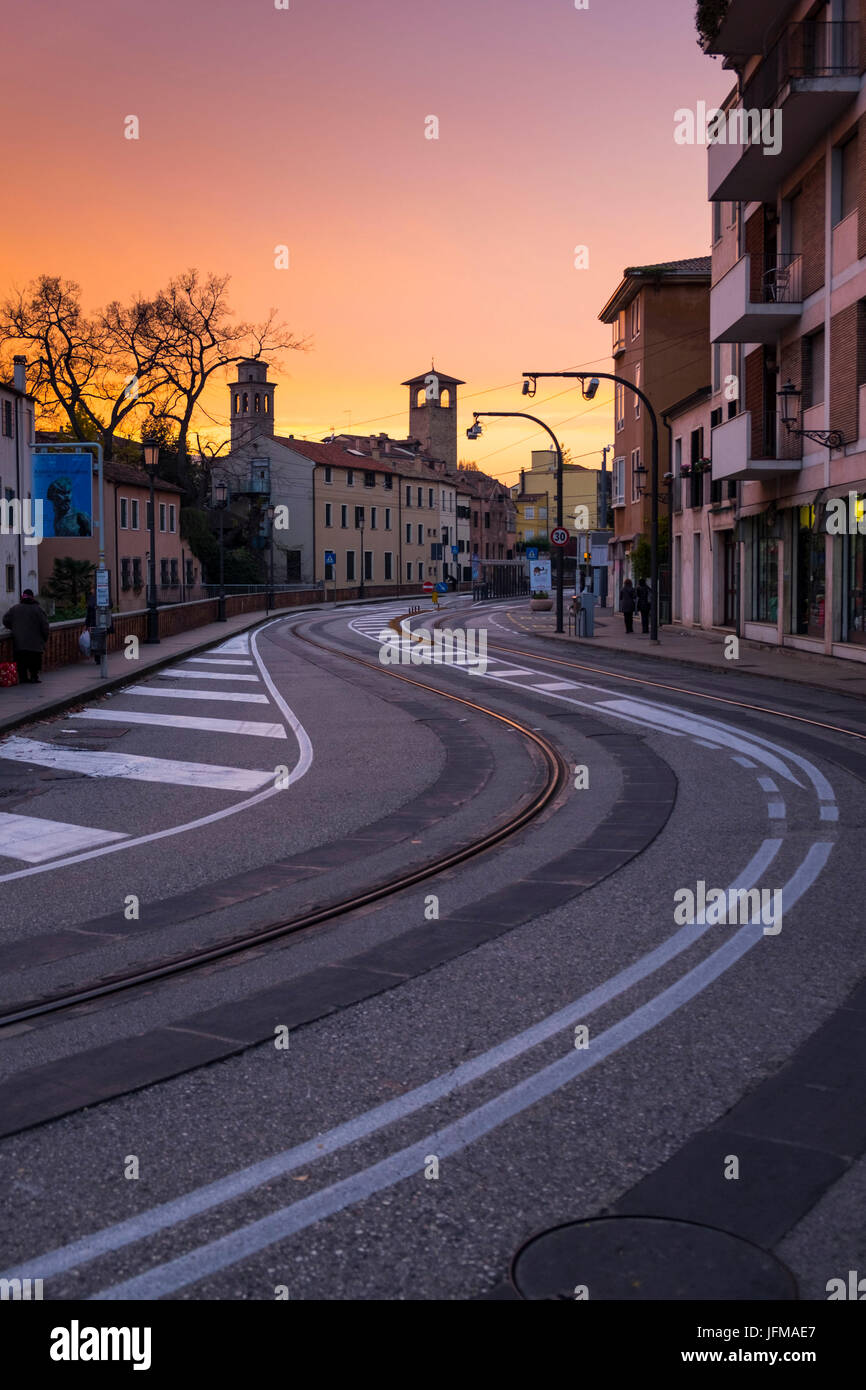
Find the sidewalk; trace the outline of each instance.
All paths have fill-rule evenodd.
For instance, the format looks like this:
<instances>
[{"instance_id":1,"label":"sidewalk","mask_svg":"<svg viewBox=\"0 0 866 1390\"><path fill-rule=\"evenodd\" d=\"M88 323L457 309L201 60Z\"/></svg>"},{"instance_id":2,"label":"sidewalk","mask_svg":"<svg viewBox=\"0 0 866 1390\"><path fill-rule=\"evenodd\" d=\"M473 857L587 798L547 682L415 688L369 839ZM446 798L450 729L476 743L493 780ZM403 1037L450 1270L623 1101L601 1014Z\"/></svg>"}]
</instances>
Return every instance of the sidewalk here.
<instances>
[{"instance_id":1,"label":"sidewalk","mask_svg":"<svg viewBox=\"0 0 866 1390\"><path fill-rule=\"evenodd\" d=\"M58 714L78 703L89 702L129 682L142 679L156 670L262 624L267 618L317 611L325 605L314 605L308 608L296 607L277 610L250 612L163 638L158 645L139 644L139 658L132 662L119 650L108 655L108 679L100 678L99 669L91 658L43 673L40 685L20 685L0 689L0 735L32 721ZM386 600L369 600L372 606ZM338 604L337 608L357 605L353 604Z\"/></svg>"},{"instance_id":2,"label":"sidewalk","mask_svg":"<svg viewBox=\"0 0 866 1390\"><path fill-rule=\"evenodd\" d=\"M659 644L651 644L649 636L637 631L630 635L625 634L623 618L607 609L596 609L594 638L577 637L555 633L555 613L531 613L527 604L508 610L516 631L581 648L581 658L589 658L592 651L635 653L650 660L659 659L726 673L747 672L752 675L794 682L850 696L866 696L866 663L806 653L792 649L766 645L740 638L738 659L726 659L724 655L725 638L731 634L720 630L685 629L675 625L659 627ZM639 616L635 615L636 628L640 628Z\"/></svg>"}]
</instances>

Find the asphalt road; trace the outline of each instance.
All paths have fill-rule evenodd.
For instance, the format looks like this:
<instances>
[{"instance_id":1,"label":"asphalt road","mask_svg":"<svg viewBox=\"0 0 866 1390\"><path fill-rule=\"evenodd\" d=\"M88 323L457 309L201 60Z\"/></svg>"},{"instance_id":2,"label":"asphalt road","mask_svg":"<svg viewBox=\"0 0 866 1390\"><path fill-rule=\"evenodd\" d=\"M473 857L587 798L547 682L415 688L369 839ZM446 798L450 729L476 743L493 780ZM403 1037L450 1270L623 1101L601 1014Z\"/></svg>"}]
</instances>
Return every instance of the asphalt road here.
<instances>
[{"instance_id":1,"label":"asphalt road","mask_svg":"<svg viewBox=\"0 0 866 1390\"><path fill-rule=\"evenodd\" d=\"M742 675L735 682L654 661L651 676L679 692L617 681L617 674L645 675L638 658L606 659L604 675L561 666L563 648L515 632L503 607L453 604L439 616L487 634L489 663L483 673L466 665L380 666L380 631L405 606L284 620L92 707L27 730L0 744L4 1004L133 967L366 888L470 840L526 804L545 780L540 758L523 734L444 694L489 707L550 739L570 769L567 784L540 818L480 857L396 895L244 957L60 1017L5 1029L0 1087L21 1106L21 1130L0 1140L0 1179L15 1200L2 1273L45 1278L45 1298L274 1299L473 1299L503 1288L513 1252L534 1233L564 1222L633 1211L726 1229L775 1256L792 1274L801 1298L824 1298L827 1280L865 1266L862 1044L866 1030L862 909L863 752L823 724L863 727L857 702ZM767 915L756 925L682 920L698 888L763 890ZM38 1108L124 1070L137 1088L57 1117L39 1122ZM803 714L809 726L703 700L687 689ZM139 917L121 926L129 894L139 898ZM433 630L434 614L407 625Z\"/></svg>"}]
</instances>

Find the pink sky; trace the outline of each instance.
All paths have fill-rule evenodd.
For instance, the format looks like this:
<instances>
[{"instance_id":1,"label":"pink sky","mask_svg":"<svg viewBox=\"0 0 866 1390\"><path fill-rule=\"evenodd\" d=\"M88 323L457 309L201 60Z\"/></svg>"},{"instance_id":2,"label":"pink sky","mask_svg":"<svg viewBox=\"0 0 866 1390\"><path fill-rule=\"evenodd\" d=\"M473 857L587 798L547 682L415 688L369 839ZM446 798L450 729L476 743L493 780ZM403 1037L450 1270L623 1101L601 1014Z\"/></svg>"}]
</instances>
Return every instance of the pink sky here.
<instances>
[{"instance_id":1,"label":"pink sky","mask_svg":"<svg viewBox=\"0 0 866 1390\"><path fill-rule=\"evenodd\" d=\"M307 354L291 354L277 394L277 431L319 438L332 427L406 433L408 393L398 384L435 360L442 370L463 378L461 432L475 408L519 409L522 368L563 369L588 362L610 371L610 332L596 317L627 265L709 253L705 148L674 144L674 109L721 101L733 82L695 43L693 0L590 0L589 10L576 10L572 0L291 0L287 12L268 0L75 0L44 0L11 10L4 21L4 132L23 157L7 170L7 210L0 264L2 294L44 271L80 281L86 307L156 287L187 265L232 274L232 302L242 318L262 317L270 307L314 344ZM550 382L529 407L560 431L561 442L593 466L611 431L610 393L589 406ZM461 440L460 453L510 482L547 439L524 422L492 421L477 444ZM228 393L221 381L209 403L216 414L227 411ZM290 247L290 270L273 268L278 243ZM122 137L127 115L140 118L140 140ZM574 270L576 245L589 247L590 269ZM439 117L439 140L424 138L428 115Z\"/></svg>"}]
</instances>

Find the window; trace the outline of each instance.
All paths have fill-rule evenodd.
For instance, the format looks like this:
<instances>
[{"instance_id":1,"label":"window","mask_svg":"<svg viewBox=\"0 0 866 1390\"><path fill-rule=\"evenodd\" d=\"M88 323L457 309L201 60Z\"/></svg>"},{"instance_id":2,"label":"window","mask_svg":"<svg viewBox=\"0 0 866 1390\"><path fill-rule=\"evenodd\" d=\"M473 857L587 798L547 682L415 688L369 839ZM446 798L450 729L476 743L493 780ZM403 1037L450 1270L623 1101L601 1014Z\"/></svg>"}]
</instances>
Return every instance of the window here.
<instances>
[{"instance_id":1,"label":"window","mask_svg":"<svg viewBox=\"0 0 866 1390\"><path fill-rule=\"evenodd\" d=\"M635 364L635 376L634 385L639 391L641 384L641 363ZM640 417L641 409L641 398L635 392L634 397L634 413L636 419Z\"/></svg>"},{"instance_id":2,"label":"window","mask_svg":"<svg viewBox=\"0 0 866 1390\"><path fill-rule=\"evenodd\" d=\"M624 429L625 417L624 393L625 389L623 383L615 383L615 428L617 432Z\"/></svg>"},{"instance_id":3,"label":"window","mask_svg":"<svg viewBox=\"0 0 866 1390\"><path fill-rule=\"evenodd\" d=\"M407 562L406 568L407 572L407 582L412 582L412 572L413 566L412 562Z\"/></svg>"},{"instance_id":4,"label":"window","mask_svg":"<svg viewBox=\"0 0 866 1390\"><path fill-rule=\"evenodd\" d=\"M254 409L255 413L261 413L261 401L260 394L256 392L254 399Z\"/></svg>"},{"instance_id":5,"label":"window","mask_svg":"<svg viewBox=\"0 0 866 1390\"><path fill-rule=\"evenodd\" d=\"M641 451L639 448L631 451L631 462L632 484L631 499L633 503L639 501L642 493L643 485L643 476L640 471L641 467Z\"/></svg>"},{"instance_id":6,"label":"window","mask_svg":"<svg viewBox=\"0 0 866 1390\"><path fill-rule=\"evenodd\" d=\"M422 524L418 524L417 529L417 537L419 545L423 545L424 541L424 529Z\"/></svg>"},{"instance_id":7,"label":"window","mask_svg":"<svg viewBox=\"0 0 866 1390\"><path fill-rule=\"evenodd\" d=\"M194 570L194 562L190 559L185 560L186 578L186 586L193 586L195 577Z\"/></svg>"},{"instance_id":8,"label":"window","mask_svg":"<svg viewBox=\"0 0 866 1390\"><path fill-rule=\"evenodd\" d=\"M370 529L377 529L377 516L378 508L374 506L375 507L371 507L370 518Z\"/></svg>"},{"instance_id":9,"label":"window","mask_svg":"<svg viewBox=\"0 0 866 1390\"><path fill-rule=\"evenodd\" d=\"M355 579L355 551L346 551L346 578L347 582L353 582Z\"/></svg>"},{"instance_id":10,"label":"window","mask_svg":"<svg viewBox=\"0 0 866 1390\"><path fill-rule=\"evenodd\" d=\"M721 406L711 412L710 419L710 424L711 430L722 423L723 417L723 412Z\"/></svg>"},{"instance_id":11,"label":"window","mask_svg":"<svg viewBox=\"0 0 866 1390\"><path fill-rule=\"evenodd\" d=\"M139 529L139 499L131 499L131 529L135 530Z\"/></svg>"},{"instance_id":12,"label":"window","mask_svg":"<svg viewBox=\"0 0 866 1390\"><path fill-rule=\"evenodd\" d=\"M122 590L127 591L131 588L131 562L129 558L123 558L121 561L121 586Z\"/></svg>"},{"instance_id":13,"label":"window","mask_svg":"<svg viewBox=\"0 0 866 1390\"><path fill-rule=\"evenodd\" d=\"M4 399L3 406L3 435L9 437L13 437L14 428L12 402Z\"/></svg>"},{"instance_id":14,"label":"window","mask_svg":"<svg viewBox=\"0 0 866 1390\"><path fill-rule=\"evenodd\" d=\"M323 474L324 472L323 480L325 484L332 484L332 470L331 466L324 466Z\"/></svg>"},{"instance_id":15,"label":"window","mask_svg":"<svg viewBox=\"0 0 866 1390\"><path fill-rule=\"evenodd\" d=\"M417 489L417 505L419 508L423 507L423 489L419 486Z\"/></svg>"},{"instance_id":16,"label":"window","mask_svg":"<svg viewBox=\"0 0 866 1390\"><path fill-rule=\"evenodd\" d=\"M539 507L538 511L538 515L539 519L546 519L548 515L548 507Z\"/></svg>"},{"instance_id":17,"label":"window","mask_svg":"<svg viewBox=\"0 0 866 1390\"><path fill-rule=\"evenodd\" d=\"M689 506L693 508L701 507L703 503L704 483L704 472L699 470L694 466L703 458L704 450L704 431L701 427L692 431L690 435L690 455L691 473Z\"/></svg>"},{"instance_id":18,"label":"window","mask_svg":"<svg viewBox=\"0 0 866 1390\"><path fill-rule=\"evenodd\" d=\"M489 512L485 512L484 517L484 527L489 530L491 523L491 517Z\"/></svg>"},{"instance_id":19,"label":"window","mask_svg":"<svg viewBox=\"0 0 866 1390\"><path fill-rule=\"evenodd\" d=\"M119 501L120 529L128 529L128 499L121 497Z\"/></svg>"},{"instance_id":20,"label":"window","mask_svg":"<svg viewBox=\"0 0 866 1390\"><path fill-rule=\"evenodd\" d=\"M354 509L354 523L355 529L362 529L365 524L365 511L363 506L356 506Z\"/></svg>"},{"instance_id":21,"label":"window","mask_svg":"<svg viewBox=\"0 0 866 1390\"><path fill-rule=\"evenodd\" d=\"M14 592L16 588L15 575L15 568L14 564L6 564L6 592Z\"/></svg>"},{"instance_id":22,"label":"window","mask_svg":"<svg viewBox=\"0 0 866 1390\"><path fill-rule=\"evenodd\" d=\"M326 528L332 527L332 503L326 503L324 509L324 524Z\"/></svg>"},{"instance_id":23,"label":"window","mask_svg":"<svg viewBox=\"0 0 866 1390\"><path fill-rule=\"evenodd\" d=\"M143 587L142 574L142 558L134 557L132 562L133 574L132 581L134 590L139 590Z\"/></svg>"},{"instance_id":24,"label":"window","mask_svg":"<svg viewBox=\"0 0 866 1390\"><path fill-rule=\"evenodd\" d=\"M431 509L435 506L434 497L434 489L429 487L428 492L428 505Z\"/></svg>"},{"instance_id":25,"label":"window","mask_svg":"<svg viewBox=\"0 0 866 1390\"><path fill-rule=\"evenodd\" d=\"M354 471L349 468L346 472L346 486L354 486Z\"/></svg>"},{"instance_id":26,"label":"window","mask_svg":"<svg viewBox=\"0 0 866 1390\"><path fill-rule=\"evenodd\" d=\"M373 553L369 551L364 551L364 575L365 581L373 581Z\"/></svg>"},{"instance_id":27,"label":"window","mask_svg":"<svg viewBox=\"0 0 866 1390\"><path fill-rule=\"evenodd\" d=\"M752 519L750 552L751 568L750 596L751 620L776 624L778 611L778 540L772 532L765 512Z\"/></svg>"},{"instance_id":28,"label":"window","mask_svg":"<svg viewBox=\"0 0 866 1390\"><path fill-rule=\"evenodd\" d=\"M411 486L407 485L405 490L406 492L406 505L411 507Z\"/></svg>"},{"instance_id":29,"label":"window","mask_svg":"<svg viewBox=\"0 0 866 1390\"><path fill-rule=\"evenodd\" d=\"M418 580L420 583L423 579L423 575L424 567L422 562L418 562Z\"/></svg>"},{"instance_id":30,"label":"window","mask_svg":"<svg viewBox=\"0 0 866 1390\"><path fill-rule=\"evenodd\" d=\"M613 507L625 505L625 470L626 460L623 455L614 459L612 470L612 492L611 503Z\"/></svg>"},{"instance_id":31,"label":"window","mask_svg":"<svg viewBox=\"0 0 866 1390\"><path fill-rule=\"evenodd\" d=\"M535 520L535 510L534 506L525 506L525 518Z\"/></svg>"},{"instance_id":32,"label":"window","mask_svg":"<svg viewBox=\"0 0 866 1390\"><path fill-rule=\"evenodd\" d=\"M385 552L384 557L384 578L387 582L393 580L393 556L392 552Z\"/></svg>"},{"instance_id":33,"label":"window","mask_svg":"<svg viewBox=\"0 0 866 1390\"><path fill-rule=\"evenodd\" d=\"M722 205L719 201L712 203L712 244L714 245L721 239L722 233Z\"/></svg>"},{"instance_id":34,"label":"window","mask_svg":"<svg viewBox=\"0 0 866 1390\"><path fill-rule=\"evenodd\" d=\"M479 524L479 512L475 510L472 514L472 523L473 527L477 528Z\"/></svg>"},{"instance_id":35,"label":"window","mask_svg":"<svg viewBox=\"0 0 866 1390\"><path fill-rule=\"evenodd\" d=\"M175 504L169 504L169 531L173 534L176 530L176 508Z\"/></svg>"},{"instance_id":36,"label":"window","mask_svg":"<svg viewBox=\"0 0 866 1390\"><path fill-rule=\"evenodd\" d=\"M640 334L641 328L641 299L639 293L632 302L630 307L631 323L631 336L632 340L636 339Z\"/></svg>"},{"instance_id":37,"label":"window","mask_svg":"<svg viewBox=\"0 0 866 1390\"><path fill-rule=\"evenodd\" d=\"M385 530L391 530L392 528L391 521L392 509L389 507L385 507Z\"/></svg>"},{"instance_id":38,"label":"window","mask_svg":"<svg viewBox=\"0 0 866 1390\"><path fill-rule=\"evenodd\" d=\"M341 504L341 528L345 529L348 525L348 508L347 504Z\"/></svg>"},{"instance_id":39,"label":"window","mask_svg":"<svg viewBox=\"0 0 866 1390\"><path fill-rule=\"evenodd\" d=\"M405 523L405 530L406 534L405 538L407 544L412 542L412 528L411 523Z\"/></svg>"},{"instance_id":40,"label":"window","mask_svg":"<svg viewBox=\"0 0 866 1390\"><path fill-rule=\"evenodd\" d=\"M171 577L170 582L172 587L177 587L179 582L178 567L178 562L176 558L171 558L170 563Z\"/></svg>"},{"instance_id":41,"label":"window","mask_svg":"<svg viewBox=\"0 0 866 1390\"><path fill-rule=\"evenodd\" d=\"M803 367L804 371L803 394L803 404L804 410L824 402L824 369L825 347L824 330L823 329L803 339Z\"/></svg>"},{"instance_id":42,"label":"window","mask_svg":"<svg viewBox=\"0 0 866 1390\"><path fill-rule=\"evenodd\" d=\"M364 476L364 486L370 488L374 488L376 484L376 477L375 472L365 471Z\"/></svg>"},{"instance_id":43,"label":"window","mask_svg":"<svg viewBox=\"0 0 866 1390\"><path fill-rule=\"evenodd\" d=\"M834 169L837 187L834 193L834 223L841 221L857 208L858 192L858 139L856 133L834 153Z\"/></svg>"},{"instance_id":44,"label":"window","mask_svg":"<svg viewBox=\"0 0 866 1390\"><path fill-rule=\"evenodd\" d=\"M160 564L160 584L167 587L169 583L169 562L167 558L162 558Z\"/></svg>"},{"instance_id":45,"label":"window","mask_svg":"<svg viewBox=\"0 0 866 1390\"><path fill-rule=\"evenodd\" d=\"M243 413L248 413L249 407L249 395L245 392L242 396L242 409Z\"/></svg>"},{"instance_id":46,"label":"window","mask_svg":"<svg viewBox=\"0 0 866 1390\"><path fill-rule=\"evenodd\" d=\"M712 348L712 372L711 389L713 394L717 393L721 388L721 343L713 343Z\"/></svg>"},{"instance_id":47,"label":"window","mask_svg":"<svg viewBox=\"0 0 866 1390\"><path fill-rule=\"evenodd\" d=\"M270 411L270 402L269 395L265 393L264 402L264 413L269 415Z\"/></svg>"},{"instance_id":48,"label":"window","mask_svg":"<svg viewBox=\"0 0 866 1390\"><path fill-rule=\"evenodd\" d=\"M166 532L166 504L160 502L159 507L159 528L160 532Z\"/></svg>"},{"instance_id":49,"label":"window","mask_svg":"<svg viewBox=\"0 0 866 1390\"><path fill-rule=\"evenodd\" d=\"M393 490L393 476L389 474L385 474L383 478L383 483L385 490Z\"/></svg>"}]
</instances>

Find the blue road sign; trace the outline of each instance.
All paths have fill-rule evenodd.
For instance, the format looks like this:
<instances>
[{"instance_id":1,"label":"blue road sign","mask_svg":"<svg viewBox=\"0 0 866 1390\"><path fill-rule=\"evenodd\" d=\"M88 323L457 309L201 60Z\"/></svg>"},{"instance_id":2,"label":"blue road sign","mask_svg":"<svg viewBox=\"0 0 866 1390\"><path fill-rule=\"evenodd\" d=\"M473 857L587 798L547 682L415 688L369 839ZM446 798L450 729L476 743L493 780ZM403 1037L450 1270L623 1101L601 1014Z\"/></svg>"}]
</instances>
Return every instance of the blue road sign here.
<instances>
[{"instance_id":1,"label":"blue road sign","mask_svg":"<svg viewBox=\"0 0 866 1390\"><path fill-rule=\"evenodd\" d=\"M538 560L538 547L527 547L525 551L526 558L529 560Z\"/></svg>"},{"instance_id":2,"label":"blue road sign","mask_svg":"<svg viewBox=\"0 0 866 1390\"><path fill-rule=\"evenodd\" d=\"M333 567L336 563L336 552L329 550L325 550L325 564Z\"/></svg>"},{"instance_id":3,"label":"blue road sign","mask_svg":"<svg viewBox=\"0 0 866 1390\"><path fill-rule=\"evenodd\" d=\"M445 593L449 592L447 583L442 581L438 581L435 586L437 593Z\"/></svg>"},{"instance_id":4,"label":"blue road sign","mask_svg":"<svg viewBox=\"0 0 866 1390\"><path fill-rule=\"evenodd\" d=\"M451 553L453 557L457 557L459 553L459 547L456 545L451 545Z\"/></svg>"}]
</instances>

